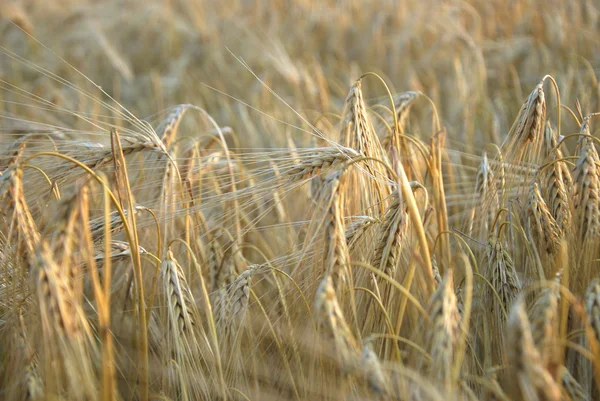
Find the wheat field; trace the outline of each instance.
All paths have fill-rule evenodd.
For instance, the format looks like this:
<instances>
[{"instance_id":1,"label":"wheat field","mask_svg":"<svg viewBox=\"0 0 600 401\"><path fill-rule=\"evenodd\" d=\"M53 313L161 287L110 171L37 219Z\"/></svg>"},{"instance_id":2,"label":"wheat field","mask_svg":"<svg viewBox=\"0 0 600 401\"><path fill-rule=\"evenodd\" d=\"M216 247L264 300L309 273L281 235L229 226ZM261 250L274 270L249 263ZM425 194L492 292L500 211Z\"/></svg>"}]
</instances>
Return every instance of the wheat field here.
<instances>
[{"instance_id":1,"label":"wheat field","mask_svg":"<svg viewBox=\"0 0 600 401\"><path fill-rule=\"evenodd\" d=\"M185 0L3 0L0 9L0 399L10 401L396 400L409 401L591 401L600 399L600 128L600 4L594 0L371 0L274 0L269 2Z\"/></svg>"}]
</instances>

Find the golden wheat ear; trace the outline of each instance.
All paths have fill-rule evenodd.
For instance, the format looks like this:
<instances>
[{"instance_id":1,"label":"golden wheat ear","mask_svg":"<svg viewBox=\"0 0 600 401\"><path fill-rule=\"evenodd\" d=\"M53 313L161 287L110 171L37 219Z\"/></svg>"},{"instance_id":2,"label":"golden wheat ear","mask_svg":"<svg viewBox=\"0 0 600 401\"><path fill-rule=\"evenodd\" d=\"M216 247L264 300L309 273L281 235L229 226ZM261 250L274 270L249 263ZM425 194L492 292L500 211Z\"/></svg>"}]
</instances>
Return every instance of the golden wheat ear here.
<instances>
[{"instance_id":1,"label":"golden wheat ear","mask_svg":"<svg viewBox=\"0 0 600 401\"><path fill-rule=\"evenodd\" d=\"M428 310L429 314L429 323L423 334L425 339L426 348L431 358L429 371L431 379L437 383L440 383L447 392L451 393L454 385L452 374L452 366L456 355L456 347L460 337L460 315L458 309L457 298L454 291L453 284L453 279L451 275L447 275L440 284L432 296L430 301Z\"/></svg>"},{"instance_id":2,"label":"golden wheat ear","mask_svg":"<svg viewBox=\"0 0 600 401\"><path fill-rule=\"evenodd\" d=\"M534 243L537 248L537 253L540 257L545 275L545 278L550 278L554 270L554 262L555 256L561 246L562 233L559 227L547 206L541 194L538 183L535 181L531 187L525 213L526 226L529 234L532 238Z\"/></svg>"},{"instance_id":3,"label":"golden wheat ear","mask_svg":"<svg viewBox=\"0 0 600 401\"><path fill-rule=\"evenodd\" d=\"M490 331L490 338L487 339L491 348L491 364L502 364L505 355L503 351L507 345L504 341L503 334L506 326L508 314L513 303L517 298L522 287L513 262L505 246L497 239L491 239L486 248L486 254L483 275L486 278L487 282L483 284L482 301L486 309L484 313L487 314L483 318L489 321Z\"/></svg>"},{"instance_id":4,"label":"golden wheat ear","mask_svg":"<svg viewBox=\"0 0 600 401\"><path fill-rule=\"evenodd\" d=\"M524 300L520 297L512 307L507 327L507 344L512 344L507 349L507 360L510 365L508 376L510 382L507 386L514 400L537 400L559 401L561 397L560 385L556 382L550 373L543 365L541 356L535 347L529 321L525 309Z\"/></svg>"},{"instance_id":5,"label":"golden wheat ear","mask_svg":"<svg viewBox=\"0 0 600 401\"><path fill-rule=\"evenodd\" d=\"M600 231L600 177L599 170L600 159L594 144L594 141L590 139L590 117L586 117L583 121L580 128L580 137L578 143L578 157L573 174L573 181L574 189L573 193L575 220L576 223L575 228L577 234L581 240L589 238L596 238Z\"/></svg>"}]
</instances>

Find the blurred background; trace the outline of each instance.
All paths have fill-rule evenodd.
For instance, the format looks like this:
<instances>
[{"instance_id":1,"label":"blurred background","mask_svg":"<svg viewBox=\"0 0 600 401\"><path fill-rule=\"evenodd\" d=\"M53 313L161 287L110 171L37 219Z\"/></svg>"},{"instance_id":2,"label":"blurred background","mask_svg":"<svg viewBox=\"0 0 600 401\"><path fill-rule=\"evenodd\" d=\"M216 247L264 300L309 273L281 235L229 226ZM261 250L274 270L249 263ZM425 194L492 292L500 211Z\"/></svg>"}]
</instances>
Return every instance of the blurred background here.
<instances>
[{"instance_id":1,"label":"blurred background","mask_svg":"<svg viewBox=\"0 0 600 401\"><path fill-rule=\"evenodd\" d=\"M159 122L169 107L188 102L207 110L221 126L231 126L245 146L261 147L284 146L288 137L306 145L313 139L284 123L305 126L294 110L315 124L335 124L342 111L349 86L364 72L375 71L387 81L393 93L420 90L434 101L449 135L449 147L464 146L471 152L490 141L498 143L506 135L524 99L546 73L557 79L564 104L579 100L585 113L599 110L599 89L596 76L600 68L600 6L596 0L388 1L306 1L92 0L4 0L0 7L0 43L4 50L15 53L13 57L1 57L0 78L66 109L97 113L93 118L102 119L104 112L70 87L37 71L41 67L99 95L103 95L60 59L64 58L137 116ZM17 92L1 90L3 113L66 127L85 129L86 123L71 114L23 106ZM363 86L369 104L388 104L382 84L370 79ZM429 109L427 103L419 101L414 116ZM26 69L14 57L26 58L33 66ZM182 126L195 130L192 117ZM268 92L268 85L282 100Z\"/></svg>"}]
</instances>

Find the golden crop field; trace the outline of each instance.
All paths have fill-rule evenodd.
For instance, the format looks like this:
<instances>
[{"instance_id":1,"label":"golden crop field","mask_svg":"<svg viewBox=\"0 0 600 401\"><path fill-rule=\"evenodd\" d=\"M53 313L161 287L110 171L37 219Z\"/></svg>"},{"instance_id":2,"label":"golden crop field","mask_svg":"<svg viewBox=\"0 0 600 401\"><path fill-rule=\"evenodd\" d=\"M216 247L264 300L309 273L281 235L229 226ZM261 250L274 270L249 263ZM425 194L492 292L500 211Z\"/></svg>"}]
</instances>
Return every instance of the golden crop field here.
<instances>
[{"instance_id":1,"label":"golden crop field","mask_svg":"<svg viewBox=\"0 0 600 401\"><path fill-rule=\"evenodd\" d=\"M600 115L600 5L597 0L272 0L1 0L0 5L0 399L10 401L311 401L315 400L482 401L592 401L600 399Z\"/></svg>"}]
</instances>

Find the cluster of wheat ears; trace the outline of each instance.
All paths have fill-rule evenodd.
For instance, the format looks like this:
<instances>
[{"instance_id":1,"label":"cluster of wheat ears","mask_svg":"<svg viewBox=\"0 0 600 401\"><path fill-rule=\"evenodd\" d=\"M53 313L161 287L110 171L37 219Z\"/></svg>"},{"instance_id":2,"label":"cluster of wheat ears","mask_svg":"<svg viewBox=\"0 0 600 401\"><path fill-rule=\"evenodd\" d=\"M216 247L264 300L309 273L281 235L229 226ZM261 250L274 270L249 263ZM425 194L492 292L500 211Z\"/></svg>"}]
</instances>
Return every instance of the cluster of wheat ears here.
<instances>
[{"instance_id":1,"label":"cluster of wheat ears","mask_svg":"<svg viewBox=\"0 0 600 401\"><path fill-rule=\"evenodd\" d=\"M383 73L357 74L347 87L331 89L323 74L296 68L283 47L273 43L275 65L293 93L279 96L276 79L259 75L231 49L210 59L249 77L254 102L216 114L207 96L221 96L229 88L202 86L199 105L180 104L148 119L140 119L118 101L129 97L124 83L104 90L76 68L78 58L67 60L37 41L25 13L14 7L0 31L28 50L1 46L0 219L0 398L7 400L121 401L130 400L415 400L591 401L600 398L600 162L593 110L600 92L591 67L590 96L566 105L560 88L579 94L572 71L563 86L559 74L537 76L514 110L499 99L487 102L482 82L491 80L483 64L473 68L480 93L456 94L465 110L458 111L439 94L447 91L440 82L429 97L423 85L414 91L397 92ZM123 83L134 79L133 60L119 56L99 28L91 28L105 58ZM166 89L165 80L155 77L136 85ZM294 97L318 110L320 114L296 111ZM479 111L489 105L500 118L482 118ZM219 117L240 119L234 128L220 124ZM455 72L456 87L469 87L462 73ZM330 99L340 89L347 94L337 103ZM287 111L278 116L269 97ZM477 61L479 53L467 44L469 57ZM195 61L186 60L180 68L192 71ZM211 28L203 25L197 30L210 37ZM39 61L39 53L52 63L48 68ZM274 10L252 10L263 17ZM365 97L366 88L382 97ZM473 22L478 12L465 8ZM455 58L456 71L464 69Z\"/></svg>"}]
</instances>

